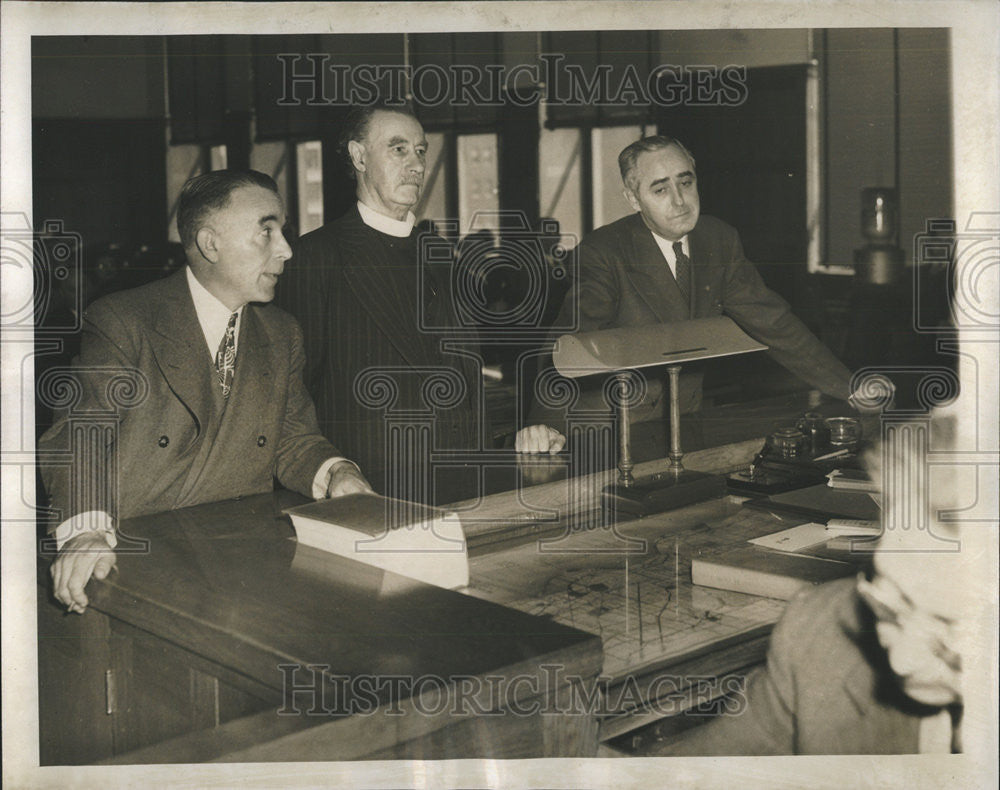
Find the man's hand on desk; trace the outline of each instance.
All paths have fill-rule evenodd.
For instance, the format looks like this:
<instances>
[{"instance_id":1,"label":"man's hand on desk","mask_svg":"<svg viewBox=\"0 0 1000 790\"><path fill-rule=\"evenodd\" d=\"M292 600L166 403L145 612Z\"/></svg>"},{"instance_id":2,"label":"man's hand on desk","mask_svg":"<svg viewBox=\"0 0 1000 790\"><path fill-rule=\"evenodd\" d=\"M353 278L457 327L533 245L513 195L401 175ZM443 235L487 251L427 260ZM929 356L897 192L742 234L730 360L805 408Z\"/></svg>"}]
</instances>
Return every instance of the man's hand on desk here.
<instances>
[{"instance_id":1,"label":"man's hand on desk","mask_svg":"<svg viewBox=\"0 0 1000 790\"><path fill-rule=\"evenodd\" d=\"M115 566L115 554L105 538L103 532L94 531L79 535L67 541L53 563L50 570L53 580L54 596L71 611L82 615L89 602L84 590L85 586L92 576L98 579L105 579Z\"/></svg>"},{"instance_id":2,"label":"man's hand on desk","mask_svg":"<svg viewBox=\"0 0 1000 790\"><path fill-rule=\"evenodd\" d=\"M372 489L368 482L353 463L346 461L339 461L331 466L327 474L326 497L332 498L359 493L370 493Z\"/></svg>"},{"instance_id":3,"label":"man's hand on desk","mask_svg":"<svg viewBox=\"0 0 1000 790\"><path fill-rule=\"evenodd\" d=\"M565 438L560 432L545 425L538 424L526 427L517 432L515 439L515 450L519 452L536 454L541 453L556 454L565 446Z\"/></svg>"},{"instance_id":4,"label":"man's hand on desk","mask_svg":"<svg viewBox=\"0 0 1000 790\"><path fill-rule=\"evenodd\" d=\"M518 456L517 463L521 484L525 486L531 486L551 482L564 476L567 466L567 462L562 456L545 454L523 454Z\"/></svg>"}]
</instances>

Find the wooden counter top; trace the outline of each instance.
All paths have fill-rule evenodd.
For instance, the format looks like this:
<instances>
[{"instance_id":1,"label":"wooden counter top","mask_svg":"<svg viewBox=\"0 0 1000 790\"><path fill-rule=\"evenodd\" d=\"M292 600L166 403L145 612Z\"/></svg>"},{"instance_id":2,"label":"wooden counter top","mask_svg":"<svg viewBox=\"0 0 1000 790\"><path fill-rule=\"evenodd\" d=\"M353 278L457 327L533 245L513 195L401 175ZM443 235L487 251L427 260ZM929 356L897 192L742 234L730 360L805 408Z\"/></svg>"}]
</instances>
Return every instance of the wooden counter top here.
<instances>
[{"instance_id":1,"label":"wooden counter top","mask_svg":"<svg viewBox=\"0 0 1000 790\"><path fill-rule=\"evenodd\" d=\"M422 584L297 544L282 508L299 498L284 491L122 521L117 570L104 582L92 581L88 588L91 605L83 617L63 616L52 602L40 599L40 654L77 649L77 663L41 660L43 760L62 761L57 745L46 746L46 722L57 721L75 682L115 686L104 711L94 711L95 722L80 722L87 728L102 724L101 713L112 719L112 752L122 762L175 761L215 759L341 759L413 753L404 744L438 736L479 710L500 710L557 692L539 684L541 664L557 664L568 674L592 679L601 669L601 641L592 634L459 593ZM531 737L505 741L502 724L486 741L456 736L438 748L441 756L493 757L591 753L596 746L595 728L582 717L572 717L579 739L546 740L542 728ZM229 723L220 707L219 680L233 694L243 694ZM186 737L185 716L215 731ZM96 666L95 644L107 639L107 666ZM197 716L194 709L215 706L215 715ZM530 716L511 724L523 731ZM40 576L46 599L48 579ZM290 685L306 688L289 695Z\"/></svg>"}]
</instances>

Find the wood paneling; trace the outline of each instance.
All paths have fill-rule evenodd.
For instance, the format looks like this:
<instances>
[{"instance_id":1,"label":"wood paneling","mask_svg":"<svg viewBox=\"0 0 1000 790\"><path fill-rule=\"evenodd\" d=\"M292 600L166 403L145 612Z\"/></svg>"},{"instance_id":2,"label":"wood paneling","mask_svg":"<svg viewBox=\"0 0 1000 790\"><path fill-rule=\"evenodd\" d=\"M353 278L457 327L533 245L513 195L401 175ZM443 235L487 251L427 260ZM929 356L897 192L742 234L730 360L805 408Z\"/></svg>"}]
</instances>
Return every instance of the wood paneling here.
<instances>
[{"instance_id":1,"label":"wood paneling","mask_svg":"<svg viewBox=\"0 0 1000 790\"><path fill-rule=\"evenodd\" d=\"M53 762L87 762L120 754L120 762L207 759L354 759L424 738L456 723L478 734L479 725L467 725L449 709L425 716L405 686L395 691L387 679L440 678L446 689L462 678L498 677L509 685L514 678L539 676L541 664L558 663L566 674L593 678L601 667L599 637L449 590L430 587L297 544L280 508L302 499L285 491L124 521L122 533L150 540L147 553L118 552L118 571L105 581L90 581L90 609L80 618L68 618L70 623L105 627L86 648L105 652L68 661L54 649L50 634L59 632L59 622L47 625L40 646L47 678L59 676L58 691L43 697L42 719L47 758ZM514 716L491 719L490 737L476 749L460 737L444 756L544 756L559 748L587 754L597 747L592 722L583 715L564 725L541 716L531 737L521 737L522 723ZM82 692L74 721L89 735L93 725L104 723L105 737L93 744L62 723L59 699ZM374 701L385 708L402 707L408 715L345 715ZM103 672L111 669L115 687L113 713L104 713ZM308 689L286 699L284 664L299 667L293 682ZM376 685L374 698L351 680L369 676ZM46 587L45 568L40 567L40 590ZM49 615L55 607L46 600L40 607ZM531 692L521 690L512 699L524 699ZM207 732L213 748L202 747ZM484 705L505 704L483 697Z\"/></svg>"},{"instance_id":2,"label":"wood paneling","mask_svg":"<svg viewBox=\"0 0 1000 790\"><path fill-rule=\"evenodd\" d=\"M38 649L40 765L87 764L105 757L113 752L112 716L106 714L105 673L111 664L109 645L110 627L108 616L93 611L85 618L67 615L50 597L47 574L43 568L43 583L38 586Z\"/></svg>"}]
</instances>

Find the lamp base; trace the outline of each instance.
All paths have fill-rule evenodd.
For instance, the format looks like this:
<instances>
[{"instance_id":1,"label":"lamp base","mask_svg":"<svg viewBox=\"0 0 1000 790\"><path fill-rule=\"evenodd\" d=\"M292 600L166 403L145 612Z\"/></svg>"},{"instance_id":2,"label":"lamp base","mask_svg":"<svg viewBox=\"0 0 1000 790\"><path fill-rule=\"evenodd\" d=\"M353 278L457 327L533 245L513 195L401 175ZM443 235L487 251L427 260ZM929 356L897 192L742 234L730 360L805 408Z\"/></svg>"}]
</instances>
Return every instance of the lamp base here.
<instances>
[{"instance_id":1,"label":"lamp base","mask_svg":"<svg viewBox=\"0 0 1000 790\"><path fill-rule=\"evenodd\" d=\"M602 493L602 504L605 509L632 516L640 516L667 511L697 502L723 496L726 492L726 481L725 476L681 469L677 472L668 471L636 479L632 486L624 487L616 483L605 488Z\"/></svg>"}]
</instances>

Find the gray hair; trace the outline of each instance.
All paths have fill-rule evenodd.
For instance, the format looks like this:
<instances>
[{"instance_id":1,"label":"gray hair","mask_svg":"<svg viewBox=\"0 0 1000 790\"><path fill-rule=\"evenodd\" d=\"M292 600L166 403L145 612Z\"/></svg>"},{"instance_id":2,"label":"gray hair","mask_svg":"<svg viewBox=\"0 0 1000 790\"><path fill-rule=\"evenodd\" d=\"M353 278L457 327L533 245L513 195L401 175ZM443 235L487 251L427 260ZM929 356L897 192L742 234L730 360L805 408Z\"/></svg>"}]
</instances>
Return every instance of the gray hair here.
<instances>
[{"instance_id":1,"label":"gray hair","mask_svg":"<svg viewBox=\"0 0 1000 790\"><path fill-rule=\"evenodd\" d=\"M366 139L369 131L372 117L379 111L399 114L418 120L412 107L406 103L394 104L384 101L369 104L355 106L347 113L337 146L337 150L345 164L349 178L356 179L356 173L349 149L349 141L362 142Z\"/></svg>"},{"instance_id":2,"label":"gray hair","mask_svg":"<svg viewBox=\"0 0 1000 790\"><path fill-rule=\"evenodd\" d=\"M677 146L689 159L694 170L695 164L695 159L688 149L677 139L666 135L655 135L641 138L627 146L619 155L618 160L622 181L629 189L633 188L630 178L636 166L637 159L641 153L659 151L671 146Z\"/></svg>"}]
</instances>

